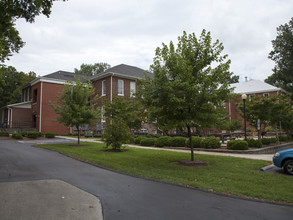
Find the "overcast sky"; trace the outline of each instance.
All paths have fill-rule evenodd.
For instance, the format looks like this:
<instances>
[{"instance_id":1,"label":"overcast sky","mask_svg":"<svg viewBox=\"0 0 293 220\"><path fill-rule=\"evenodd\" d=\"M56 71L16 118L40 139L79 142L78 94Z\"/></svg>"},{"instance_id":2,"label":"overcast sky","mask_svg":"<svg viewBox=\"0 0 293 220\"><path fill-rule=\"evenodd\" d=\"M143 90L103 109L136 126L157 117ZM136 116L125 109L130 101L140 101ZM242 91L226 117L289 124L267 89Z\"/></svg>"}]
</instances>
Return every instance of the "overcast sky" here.
<instances>
[{"instance_id":1,"label":"overcast sky","mask_svg":"<svg viewBox=\"0 0 293 220\"><path fill-rule=\"evenodd\" d=\"M113 66L123 63L139 67L147 70L152 63L156 48L164 43L168 44L171 40L177 44L177 37L182 35L183 31L200 36L202 29L210 30L213 41L217 39L225 46L223 55L227 53L232 62L230 70L240 77L240 81L244 81L244 77L263 80L273 73L274 62L267 57L272 48L271 41L276 38L277 33L276 28L282 24L288 23L293 15L293 0L122 0L70 0L66 2L54 2L50 18L39 16L33 24L27 23L23 20L17 21L17 28L26 44L19 54L15 54L6 64L14 66L20 71L28 72L33 71L42 76L59 70L72 71L83 63L91 64L99 62L105 62Z\"/></svg>"}]
</instances>

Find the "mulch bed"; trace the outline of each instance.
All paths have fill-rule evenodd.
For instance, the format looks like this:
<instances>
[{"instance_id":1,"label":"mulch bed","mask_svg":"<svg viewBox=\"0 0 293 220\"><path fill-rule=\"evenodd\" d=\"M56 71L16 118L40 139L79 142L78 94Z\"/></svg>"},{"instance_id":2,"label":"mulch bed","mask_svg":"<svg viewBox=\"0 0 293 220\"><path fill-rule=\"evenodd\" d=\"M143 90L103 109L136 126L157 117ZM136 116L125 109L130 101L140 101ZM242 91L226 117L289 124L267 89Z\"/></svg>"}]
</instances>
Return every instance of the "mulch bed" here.
<instances>
[{"instance_id":1,"label":"mulch bed","mask_svg":"<svg viewBox=\"0 0 293 220\"><path fill-rule=\"evenodd\" d=\"M176 162L176 164L182 166L195 167L210 166L207 162L203 161L195 160L194 161L188 160L184 160Z\"/></svg>"}]
</instances>

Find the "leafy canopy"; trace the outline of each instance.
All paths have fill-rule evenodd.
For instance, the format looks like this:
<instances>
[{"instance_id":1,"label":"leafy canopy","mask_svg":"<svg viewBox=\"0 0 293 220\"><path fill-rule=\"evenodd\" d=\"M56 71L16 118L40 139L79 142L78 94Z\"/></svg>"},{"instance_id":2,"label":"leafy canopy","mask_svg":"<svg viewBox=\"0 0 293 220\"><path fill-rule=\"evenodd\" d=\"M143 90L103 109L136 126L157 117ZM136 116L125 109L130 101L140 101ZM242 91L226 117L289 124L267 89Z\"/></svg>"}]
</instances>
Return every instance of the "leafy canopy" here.
<instances>
[{"instance_id":1,"label":"leafy canopy","mask_svg":"<svg viewBox=\"0 0 293 220\"><path fill-rule=\"evenodd\" d=\"M172 124L173 126L187 128L189 136L191 136L190 127L205 127L212 126L218 119L223 117L223 102L229 98L231 91L229 84L233 81L232 73L229 70L231 61L227 59L227 55L221 55L224 48L222 44L218 40L213 43L210 33L203 30L199 39L194 34L188 34L183 31L183 35L178 37L178 43L176 48L172 40L169 45L163 43L162 48L157 47L154 62L151 66L151 70L154 74L154 78L147 78L141 81L139 96L142 97L142 102L149 111L153 118L156 118L158 122L161 121L165 124Z\"/></svg>"},{"instance_id":2,"label":"leafy canopy","mask_svg":"<svg viewBox=\"0 0 293 220\"><path fill-rule=\"evenodd\" d=\"M74 71L76 74L80 74L84 75L93 76L103 72L111 67L109 64L105 63L86 64L83 63L80 67L80 69L75 68Z\"/></svg>"},{"instance_id":3,"label":"leafy canopy","mask_svg":"<svg viewBox=\"0 0 293 220\"><path fill-rule=\"evenodd\" d=\"M287 23L278 27L277 30L277 35L276 39L272 41L273 49L269 54L269 58L273 60L276 64L273 70L274 73L265 80L266 82L278 87L282 88L288 92L293 93L293 16L290 21Z\"/></svg>"},{"instance_id":4,"label":"leafy canopy","mask_svg":"<svg viewBox=\"0 0 293 220\"><path fill-rule=\"evenodd\" d=\"M36 16L42 14L49 17L54 0L1 0L0 3L0 62L3 62L11 56L12 56L12 53L18 52L23 47L25 43L24 43L19 35L19 33L15 27L15 23L17 19L24 18L28 22L33 23Z\"/></svg>"}]
</instances>

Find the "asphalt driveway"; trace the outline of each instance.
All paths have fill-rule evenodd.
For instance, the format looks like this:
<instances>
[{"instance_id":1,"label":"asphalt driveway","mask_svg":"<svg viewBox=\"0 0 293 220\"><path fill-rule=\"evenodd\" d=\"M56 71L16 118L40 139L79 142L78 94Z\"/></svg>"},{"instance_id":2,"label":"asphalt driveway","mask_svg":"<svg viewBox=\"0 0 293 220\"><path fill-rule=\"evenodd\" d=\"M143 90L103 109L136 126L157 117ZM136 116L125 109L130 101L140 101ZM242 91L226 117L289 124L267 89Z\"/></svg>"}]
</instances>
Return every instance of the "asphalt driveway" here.
<instances>
[{"instance_id":1,"label":"asphalt driveway","mask_svg":"<svg viewBox=\"0 0 293 220\"><path fill-rule=\"evenodd\" d=\"M28 181L29 180L51 180L49 179L61 180L87 192L99 198L103 208L104 219L194 219L283 219L292 219L293 213L293 206L281 205L227 196L195 189L191 189L175 185L157 182L134 177L107 170L69 158L58 153L43 149L32 147L32 143L13 141L6 141L0 140L0 182Z\"/></svg>"}]
</instances>

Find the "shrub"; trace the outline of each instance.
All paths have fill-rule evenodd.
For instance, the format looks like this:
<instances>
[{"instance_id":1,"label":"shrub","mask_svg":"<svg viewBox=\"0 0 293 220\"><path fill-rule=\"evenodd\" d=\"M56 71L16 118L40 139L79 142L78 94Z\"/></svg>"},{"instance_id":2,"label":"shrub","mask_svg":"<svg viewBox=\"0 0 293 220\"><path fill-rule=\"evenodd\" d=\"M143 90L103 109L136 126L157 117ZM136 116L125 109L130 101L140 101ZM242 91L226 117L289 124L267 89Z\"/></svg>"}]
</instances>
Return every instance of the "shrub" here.
<instances>
[{"instance_id":1,"label":"shrub","mask_svg":"<svg viewBox=\"0 0 293 220\"><path fill-rule=\"evenodd\" d=\"M232 141L228 141L227 144L227 149L232 150L248 150L248 143L244 140L230 140Z\"/></svg>"},{"instance_id":2,"label":"shrub","mask_svg":"<svg viewBox=\"0 0 293 220\"><path fill-rule=\"evenodd\" d=\"M0 131L0 136L5 136L9 137L9 132L5 131Z\"/></svg>"},{"instance_id":3,"label":"shrub","mask_svg":"<svg viewBox=\"0 0 293 220\"><path fill-rule=\"evenodd\" d=\"M247 139L248 147L251 148L261 148L262 146L262 142L254 139L253 138L249 138Z\"/></svg>"},{"instance_id":4,"label":"shrub","mask_svg":"<svg viewBox=\"0 0 293 220\"><path fill-rule=\"evenodd\" d=\"M23 131L19 133L24 137L26 137L28 133L27 131Z\"/></svg>"},{"instance_id":5,"label":"shrub","mask_svg":"<svg viewBox=\"0 0 293 220\"><path fill-rule=\"evenodd\" d=\"M220 148L221 146L220 140L218 138L214 137L206 137L208 138L204 138L201 143L203 148L209 149L213 149Z\"/></svg>"},{"instance_id":6,"label":"shrub","mask_svg":"<svg viewBox=\"0 0 293 220\"><path fill-rule=\"evenodd\" d=\"M169 145L173 147L185 147L186 145L186 138L184 137L174 137L169 140Z\"/></svg>"},{"instance_id":7,"label":"shrub","mask_svg":"<svg viewBox=\"0 0 293 220\"><path fill-rule=\"evenodd\" d=\"M143 138L142 140L141 138L140 145L145 146L154 146L156 141L156 138Z\"/></svg>"},{"instance_id":8,"label":"shrub","mask_svg":"<svg viewBox=\"0 0 293 220\"><path fill-rule=\"evenodd\" d=\"M158 138L157 137L155 144L156 147L159 147L170 146L170 141L172 138L168 136L162 136Z\"/></svg>"},{"instance_id":9,"label":"shrub","mask_svg":"<svg viewBox=\"0 0 293 220\"><path fill-rule=\"evenodd\" d=\"M93 137L97 138L101 138L103 136L100 134L94 134Z\"/></svg>"},{"instance_id":10,"label":"shrub","mask_svg":"<svg viewBox=\"0 0 293 220\"><path fill-rule=\"evenodd\" d=\"M141 145L141 140L144 139L148 138L145 136L139 136L134 139L134 143L139 145L140 143Z\"/></svg>"},{"instance_id":11,"label":"shrub","mask_svg":"<svg viewBox=\"0 0 293 220\"><path fill-rule=\"evenodd\" d=\"M31 131L26 133L28 134L26 135L28 138L32 138L35 139L39 137L42 137L44 135L40 132L35 131Z\"/></svg>"},{"instance_id":12,"label":"shrub","mask_svg":"<svg viewBox=\"0 0 293 220\"><path fill-rule=\"evenodd\" d=\"M196 148L201 148L201 145L203 138L197 136L193 136L192 139L193 147ZM190 148L189 138L187 138L186 141L186 146Z\"/></svg>"},{"instance_id":13,"label":"shrub","mask_svg":"<svg viewBox=\"0 0 293 220\"><path fill-rule=\"evenodd\" d=\"M272 143L271 140L271 138L265 138L261 139L262 144L264 145L268 145Z\"/></svg>"},{"instance_id":14,"label":"shrub","mask_svg":"<svg viewBox=\"0 0 293 220\"><path fill-rule=\"evenodd\" d=\"M14 139L18 139L19 140L23 139L23 135L22 137L21 133L17 133L15 131L12 135L13 140Z\"/></svg>"},{"instance_id":15,"label":"shrub","mask_svg":"<svg viewBox=\"0 0 293 220\"><path fill-rule=\"evenodd\" d=\"M287 141L289 140L289 137L287 136L279 136L279 141L284 141L282 142Z\"/></svg>"},{"instance_id":16,"label":"shrub","mask_svg":"<svg viewBox=\"0 0 293 220\"><path fill-rule=\"evenodd\" d=\"M55 134L50 132L49 132L45 134L45 137L48 138L55 138Z\"/></svg>"}]
</instances>

